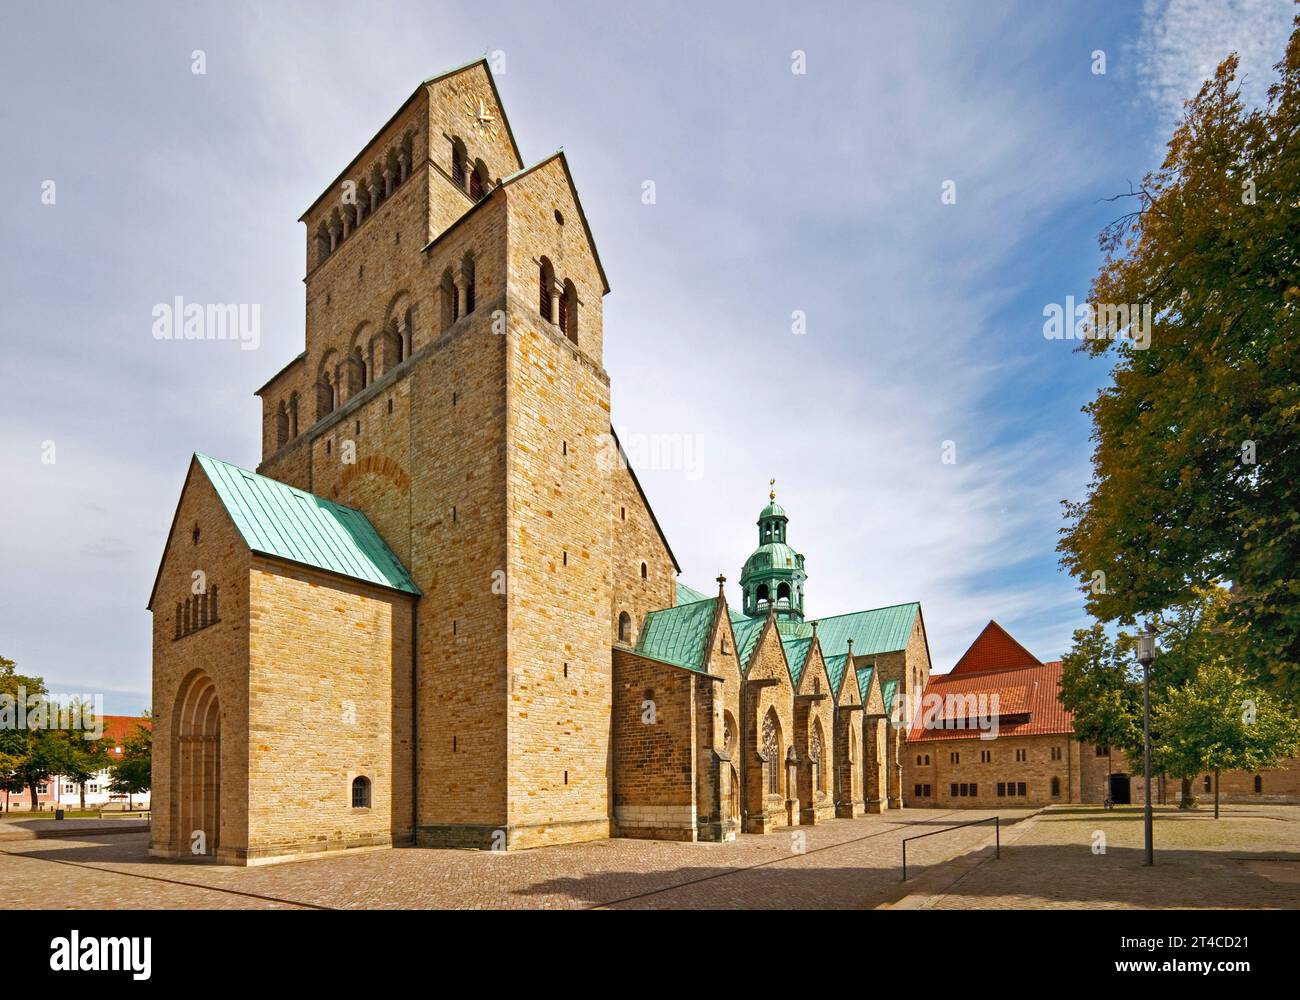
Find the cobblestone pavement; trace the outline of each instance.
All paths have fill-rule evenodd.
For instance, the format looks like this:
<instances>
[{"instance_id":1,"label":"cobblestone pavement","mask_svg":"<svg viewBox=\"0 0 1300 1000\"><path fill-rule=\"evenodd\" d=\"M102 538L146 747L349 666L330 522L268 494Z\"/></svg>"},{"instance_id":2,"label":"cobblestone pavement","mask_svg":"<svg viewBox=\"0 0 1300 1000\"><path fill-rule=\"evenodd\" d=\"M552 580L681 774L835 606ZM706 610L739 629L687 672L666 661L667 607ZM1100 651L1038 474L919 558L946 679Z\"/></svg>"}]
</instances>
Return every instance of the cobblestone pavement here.
<instances>
[{"instance_id":1,"label":"cobblestone pavement","mask_svg":"<svg viewBox=\"0 0 1300 1000\"><path fill-rule=\"evenodd\" d=\"M1142 807L1121 807L1111 811L1088 807L1055 807L1038 815L1002 853L1001 861L978 866L947 888L932 905L936 908L979 908L1300 908L1300 805L1224 805L1220 820L1214 820L1212 805L1182 813L1175 807L1157 807L1154 823L1155 866L1144 867ZM1093 844L1104 834L1105 853L1094 853Z\"/></svg>"},{"instance_id":2,"label":"cobblestone pavement","mask_svg":"<svg viewBox=\"0 0 1300 1000\"><path fill-rule=\"evenodd\" d=\"M0 856L0 885L5 885L5 906L21 908L252 908L256 907L403 908L565 908L606 906L622 908L849 908L870 906L899 894L901 838L988 816L993 812L912 809L760 835L743 835L729 844L684 844L620 839L510 853L404 848L251 868L148 859L146 835L134 834L6 843ZM990 834L985 824L921 840L909 846L909 864L920 870L980 847ZM1031 810L1000 811L1004 824L1030 816Z\"/></svg>"}]
</instances>

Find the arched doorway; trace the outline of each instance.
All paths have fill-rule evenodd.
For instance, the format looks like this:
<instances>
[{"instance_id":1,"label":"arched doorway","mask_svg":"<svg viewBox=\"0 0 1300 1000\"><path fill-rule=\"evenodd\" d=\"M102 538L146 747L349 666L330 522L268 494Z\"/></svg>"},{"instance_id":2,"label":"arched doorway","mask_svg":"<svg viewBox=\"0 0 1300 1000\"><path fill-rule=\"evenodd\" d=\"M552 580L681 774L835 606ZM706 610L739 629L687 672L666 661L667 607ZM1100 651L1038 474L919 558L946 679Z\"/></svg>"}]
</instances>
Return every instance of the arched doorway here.
<instances>
[{"instance_id":1,"label":"arched doorway","mask_svg":"<svg viewBox=\"0 0 1300 1000\"><path fill-rule=\"evenodd\" d=\"M178 692L173 713L173 789L171 799L174 850L181 856L215 856L220 838L220 799L221 785L220 708L215 684L205 672L197 669L183 681Z\"/></svg>"}]
</instances>

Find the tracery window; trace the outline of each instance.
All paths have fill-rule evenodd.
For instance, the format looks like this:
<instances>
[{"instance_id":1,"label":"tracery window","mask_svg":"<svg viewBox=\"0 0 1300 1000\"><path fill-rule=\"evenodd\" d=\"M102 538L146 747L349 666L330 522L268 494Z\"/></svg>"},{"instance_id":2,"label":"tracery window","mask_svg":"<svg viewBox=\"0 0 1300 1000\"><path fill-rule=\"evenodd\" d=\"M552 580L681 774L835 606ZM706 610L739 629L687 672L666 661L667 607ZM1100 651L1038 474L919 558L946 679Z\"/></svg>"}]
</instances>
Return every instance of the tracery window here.
<instances>
[{"instance_id":1,"label":"tracery window","mask_svg":"<svg viewBox=\"0 0 1300 1000\"><path fill-rule=\"evenodd\" d=\"M763 750L768 774L768 794L780 794L780 773L782 764L777 733L777 723L774 715L769 713L763 724L762 739Z\"/></svg>"}]
</instances>

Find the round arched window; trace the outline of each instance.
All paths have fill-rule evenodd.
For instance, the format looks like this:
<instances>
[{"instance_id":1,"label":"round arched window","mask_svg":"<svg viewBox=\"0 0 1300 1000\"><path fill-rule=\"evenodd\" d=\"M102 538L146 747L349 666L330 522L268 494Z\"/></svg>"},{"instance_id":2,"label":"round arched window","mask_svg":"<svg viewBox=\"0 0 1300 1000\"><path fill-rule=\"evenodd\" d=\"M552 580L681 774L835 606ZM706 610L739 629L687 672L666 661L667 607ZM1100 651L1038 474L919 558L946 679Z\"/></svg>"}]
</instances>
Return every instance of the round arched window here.
<instances>
[{"instance_id":1,"label":"round arched window","mask_svg":"<svg viewBox=\"0 0 1300 1000\"><path fill-rule=\"evenodd\" d=\"M371 784L368 778L361 776L353 778L351 786L352 809L364 808L369 808L371 803Z\"/></svg>"}]
</instances>

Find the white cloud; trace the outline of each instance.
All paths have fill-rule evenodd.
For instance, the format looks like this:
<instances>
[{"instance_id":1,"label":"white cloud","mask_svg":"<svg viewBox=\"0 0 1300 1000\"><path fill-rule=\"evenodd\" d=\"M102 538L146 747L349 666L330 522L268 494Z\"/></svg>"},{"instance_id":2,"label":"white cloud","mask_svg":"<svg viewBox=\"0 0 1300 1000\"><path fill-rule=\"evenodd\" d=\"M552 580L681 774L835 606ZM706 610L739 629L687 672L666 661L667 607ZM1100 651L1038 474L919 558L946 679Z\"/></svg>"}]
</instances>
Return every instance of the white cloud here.
<instances>
[{"instance_id":1,"label":"white cloud","mask_svg":"<svg viewBox=\"0 0 1300 1000\"><path fill-rule=\"evenodd\" d=\"M1240 55L1238 79L1242 86L1242 97L1249 105L1262 105L1276 74L1271 67L1281 59L1297 8L1288 0L1145 0L1137 49L1139 79L1148 98L1165 121L1174 121L1181 115L1183 102L1193 97L1205 80L1212 78L1219 63L1234 50Z\"/></svg>"}]
</instances>

